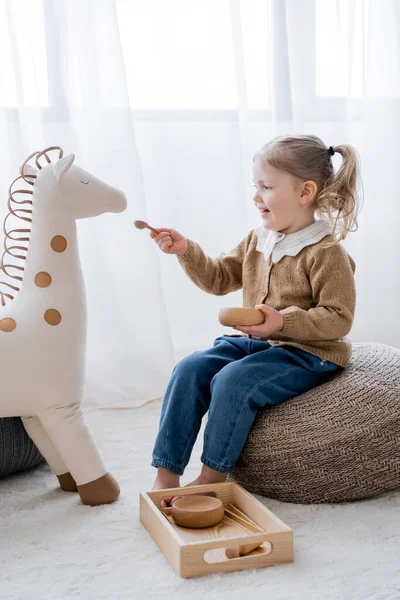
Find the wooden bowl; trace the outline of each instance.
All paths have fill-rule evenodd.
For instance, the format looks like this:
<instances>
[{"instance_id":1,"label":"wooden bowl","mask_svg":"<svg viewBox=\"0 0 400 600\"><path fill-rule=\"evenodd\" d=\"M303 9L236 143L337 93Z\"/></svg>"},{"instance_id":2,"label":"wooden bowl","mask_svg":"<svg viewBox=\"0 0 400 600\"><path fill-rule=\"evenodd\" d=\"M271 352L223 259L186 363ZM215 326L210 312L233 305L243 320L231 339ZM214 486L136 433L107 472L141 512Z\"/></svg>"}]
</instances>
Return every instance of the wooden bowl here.
<instances>
[{"instance_id":1,"label":"wooden bowl","mask_svg":"<svg viewBox=\"0 0 400 600\"><path fill-rule=\"evenodd\" d=\"M264 322L266 315L258 309L252 308L224 308L219 311L219 322L224 326L231 326L240 325L245 326L254 325L258 325Z\"/></svg>"},{"instance_id":2,"label":"wooden bowl","mask_svg":"<svg viewBox=\"0 0 400 600\"><path fill-rule=\"evenodd\" d=\"M206 496L196 495L189 495L180 498L173 503L171 510L171 515L174 521L180 526L192 528L201 528L213 526L221 522L224 516L224 507L221 499Z\"/></svg>"}]
</instances>

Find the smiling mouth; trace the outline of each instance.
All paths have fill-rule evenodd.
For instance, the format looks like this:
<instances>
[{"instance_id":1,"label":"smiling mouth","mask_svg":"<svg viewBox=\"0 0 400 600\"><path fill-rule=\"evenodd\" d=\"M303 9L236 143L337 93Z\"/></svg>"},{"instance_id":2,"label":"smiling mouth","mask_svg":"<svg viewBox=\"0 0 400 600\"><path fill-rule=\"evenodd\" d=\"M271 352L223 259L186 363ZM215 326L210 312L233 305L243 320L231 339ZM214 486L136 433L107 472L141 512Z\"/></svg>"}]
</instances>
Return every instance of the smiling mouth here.
<instances>
[{"instance_id":1,"label":"smiling mouth","mask_svg":"<svg viewBox=\"0 0 400 600\"><path fill-rule=\"evenodd\" d=\"M261 216L264 216L270 213L270 210L266 208L261 210L260 211Z\"/></svg>"}]
</instances>

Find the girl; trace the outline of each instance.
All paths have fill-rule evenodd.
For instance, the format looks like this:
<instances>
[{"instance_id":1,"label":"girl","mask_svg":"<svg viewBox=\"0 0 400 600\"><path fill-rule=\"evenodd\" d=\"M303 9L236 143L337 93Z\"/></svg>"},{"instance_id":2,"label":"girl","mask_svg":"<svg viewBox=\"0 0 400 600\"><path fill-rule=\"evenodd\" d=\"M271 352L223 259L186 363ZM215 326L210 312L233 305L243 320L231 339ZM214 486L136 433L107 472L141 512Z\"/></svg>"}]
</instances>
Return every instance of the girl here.
<instances>
[{"instance_id":1,"label":"girl","mask_svg":"<svg viewBox=\"0 0 400 600\"><path fill-rule=\"evenodd\" d=\"M198 244L171 229L161 228L158 234L150 234L163 252L176 255L185 272L197 286L209 293L221 295L243 288L244 307L256 307L265 313L262 325L234 327L243 335L217 337L211 349L191 354L177 364L170 379L163 402L158 435L154 447L152 465L158 469L153 489L178 487L200 428L202 418L208 410L208 422L205 430L201 474L191 485L222 482L234 468L259 409L278 404L325 382L346 365L351 355L351 343L346 337L352 326L355 308L354 262L339 243L357 222L357 158L355 150L347 145L326 147L317 136L278 137L261 148L253 158L254 203L262 218L262 225L251 231L234 250L215 259L206 256ZM343 157L338 173L334 173L331 157L337 152ZM174 498L166 497L162 505L168 505Z\"/></svg>"}]
</instances>

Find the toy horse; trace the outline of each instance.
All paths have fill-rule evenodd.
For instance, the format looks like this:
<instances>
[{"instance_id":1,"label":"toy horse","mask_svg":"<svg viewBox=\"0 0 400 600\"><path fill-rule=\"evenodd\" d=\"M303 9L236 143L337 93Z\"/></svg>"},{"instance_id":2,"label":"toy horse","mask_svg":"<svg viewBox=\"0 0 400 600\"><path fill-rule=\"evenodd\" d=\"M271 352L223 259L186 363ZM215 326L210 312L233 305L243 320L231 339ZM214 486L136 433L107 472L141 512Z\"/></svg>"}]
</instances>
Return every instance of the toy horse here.
<instances>
[{"instance_id":1,"label":"toy horse","mask_svg":"<svg viewBox=\"0 0 400 600\"><path fill-rule=\"evenodd\" d=\"M0 268L10 280L1 282L0 295L0 417L20 416L28 433L58 478L61 488L67 491L78 491L84 504L95 505L114 502L119 496L119 485L113 476L107 471L84 418L81 406L83 389L86 336L86 306L84 284L78 252L76 219L92 217L108 212L123 212L127 205L124 193L108 185L74 164L74 154L63 157L63 150L58 147L51 147L27 157L20 170L20 176L10 185L8 203L9 213L4 221L5 250L1 259ZM28 223L10 230L9 220ZM57 153L55 160L51 160L49 154ZM27 163L35 160L35 167ZM17 181L20 189L13 189Z\"/></svg>"}]
</instances>

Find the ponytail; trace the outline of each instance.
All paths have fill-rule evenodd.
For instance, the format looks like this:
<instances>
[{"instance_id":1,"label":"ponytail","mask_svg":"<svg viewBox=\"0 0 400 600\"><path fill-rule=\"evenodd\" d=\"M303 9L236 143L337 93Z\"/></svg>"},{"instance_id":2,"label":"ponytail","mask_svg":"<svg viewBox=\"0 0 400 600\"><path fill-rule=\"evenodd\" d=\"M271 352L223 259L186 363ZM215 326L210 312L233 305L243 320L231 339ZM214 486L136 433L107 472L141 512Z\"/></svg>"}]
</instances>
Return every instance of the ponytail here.
<instances>
[{"instance_id":1,"label":"ponytail","mask_svg":"<svg viewBox=\"0 0 400 600\"><path fill-rule=\"evenodd\" d=\"M333 234L335 238L335 243L338 243L344 239L349 232L356 231L358 227L357 219L359 211L359 199L357 190L358 184L359 162L357 154L354 148L349 145L333 146L334 153L339 153L342 157L342 162L339 169L326 183L317 197L317 210L322 218L327 218L333 225Z\"/></svg>"}]
</instances>

